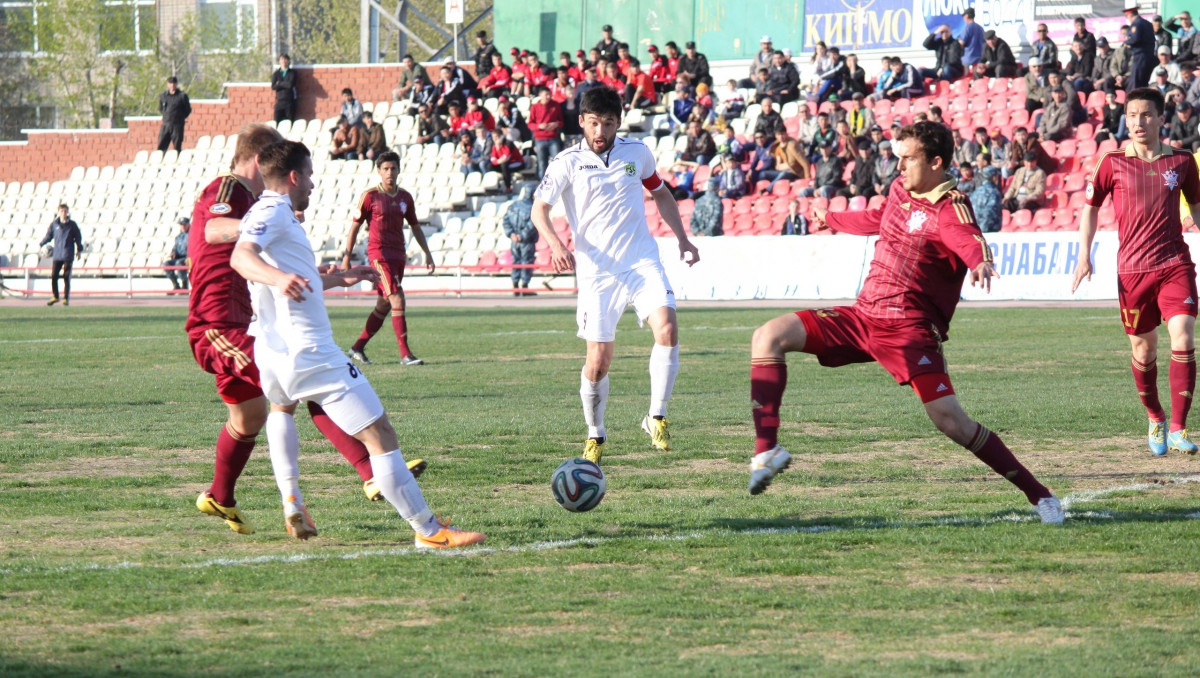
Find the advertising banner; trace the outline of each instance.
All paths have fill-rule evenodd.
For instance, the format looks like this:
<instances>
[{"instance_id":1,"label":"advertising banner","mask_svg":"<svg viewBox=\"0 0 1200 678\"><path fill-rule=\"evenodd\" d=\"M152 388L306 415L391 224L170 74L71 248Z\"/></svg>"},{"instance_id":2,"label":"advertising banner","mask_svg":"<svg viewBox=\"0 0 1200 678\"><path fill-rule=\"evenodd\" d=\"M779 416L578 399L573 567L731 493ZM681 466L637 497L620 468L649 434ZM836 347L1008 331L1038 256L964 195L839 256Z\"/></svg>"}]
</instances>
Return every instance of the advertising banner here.
<instances>
[{"instance_id":1,"label":"advertising banner","mask_svg":"<svg viewBox=\"0 0 1200 678\"><path fill-rule=\"evenodd\" d=\"M917 39L914 29L912 0L806 0L804 16L804 53L811 52L818 41L823 41L830 46L837 46L845 53L851 51L889 50L908 47L915 41L919 44L928 35L923 33Z\"/></svg>"},{"instance_id":2,"label":"advertising banner","mask_svg":"<svg viewBox=\"0 0 1200 678\"><path fill-rule=\"evenodd\" d=\"M679 261L678 245L674 238L659 238L660 255L678 300L746 300L750 299L811 300L852 299L859 293L874 253L875 238L842 235L826 236L774 236L695 238L703 260L692 268ZM1072 275L1081 255L1076 232L994 233L987 237L1000 278L993 281L991 294L965 284L961 296L969 301L1023 301L1115 300L1117 295L1116 258L1118 242L1115 231L1098 232L1092 247L1093 279L1083 283L1077 293L1071 294ZM1184 235L1190 246L1200 247L1200 234Z\"/></svg>"}]
</instances>

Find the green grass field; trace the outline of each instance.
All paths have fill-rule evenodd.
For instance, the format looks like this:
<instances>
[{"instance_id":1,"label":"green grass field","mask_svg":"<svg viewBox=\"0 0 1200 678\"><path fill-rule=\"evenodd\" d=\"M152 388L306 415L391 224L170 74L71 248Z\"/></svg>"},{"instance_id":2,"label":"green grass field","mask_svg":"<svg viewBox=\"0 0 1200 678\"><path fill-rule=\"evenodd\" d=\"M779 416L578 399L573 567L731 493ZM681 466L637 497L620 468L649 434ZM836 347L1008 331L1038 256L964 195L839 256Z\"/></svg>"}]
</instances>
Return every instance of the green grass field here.
<instances>
[{"instance_id":1,"label":"green grass field","mask_svg":"<svg viewBox=\"0 0 1200 678\"><path fill-rule=\"evenodd\" d=\"M239 487L239 503L259 532L240 537L192 505L211 478L211 449L225 415L209 377L193 364L182 329L182 308L0 308L0 676L422 675L455 676L923 676L937 674L1016 676L1194 676L1200 673L1199 458L1151 458L1115 309L965 309L958 314L947 349L956 388L968 412L1003 436L1023 462L1070 504L1065 527L1042 526L1020 493L933 429L915 396L873 365L824 370L810 357L792 356L781 441L794 455L793 467L757 498L746 493L751 433L748 386L749 334L780 309L681 310L682 368L670 414L676 450L654 453L637 424L647 405L650 336L627 314L619 334L608 413L607 498L590 514L570 514L553 503L547 480L560 460L579 454L584 431L577 392L582 353L571 309L497 310L416 307L410 311L412 346L427 366L400 367L389 326L375 339L368 375L388 408L406 454L431 462L420 482L433 510L489 535L486 547L453 554L413 552L410 528L388 506L365 501L356 474L300 415L302 485L321 536L302 544L286 536L263 436ZM358 333L367 308L331 308L337 338L345 345ZM1165 359L1159 383L1167 398Z\"/></svg>"}]
</instances>

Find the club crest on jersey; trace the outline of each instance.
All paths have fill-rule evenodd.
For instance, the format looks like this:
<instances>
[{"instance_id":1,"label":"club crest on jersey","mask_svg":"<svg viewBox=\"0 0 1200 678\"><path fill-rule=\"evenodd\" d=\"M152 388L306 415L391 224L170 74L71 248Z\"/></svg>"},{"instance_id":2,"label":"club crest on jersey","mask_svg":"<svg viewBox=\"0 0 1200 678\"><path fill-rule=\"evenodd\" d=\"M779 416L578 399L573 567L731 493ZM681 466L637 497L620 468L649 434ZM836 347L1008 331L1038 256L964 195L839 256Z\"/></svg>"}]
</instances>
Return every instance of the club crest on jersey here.
<instances>
[{"instance_id":1,"label":"club crest on jersey","mask_svg":"<svg viewBox=\"0 0 1200 678\"><path fill-rule=\"evenodd\" d=\"M229 214L232 210L231 206L226 203L218 203L220 202L212 204L209 209L212 214L220 215Z\"/></svg>"},{"instance_id":2,"label":"club crest on jersey","mask_svg":"<svg viewBox=\"0 0 1200 678\"><path fill-rule=\"evenodd\" d=\"M1165 183L1165 185L1168 189L1173 190L1179 186L1178 173L1173 170L1167 170L1162 173Z\"/></svg>"},{"instance_id":3,"label":"club crest on jersey","mask_svg":"<svg viewBox=\"0 0 1200 678\"><path fill-rule=\"evenodd\" d=\"M624 171L627 176L631 177L635 176L637 172L635 164L631 162L627 162L624 167Z\"/></svg>"},{"instance_id":4,"label":"club crest on jersey","mask_svg":"<svg viewBox=\"0 0 1200 678\"><path fill-rule=\"evenodd\" d=\"M911 233L915 233L923 230L924 225L928 218L928 213L919 210L912 212L907 222L908 232Z\"/></svg>"}]
</instances>

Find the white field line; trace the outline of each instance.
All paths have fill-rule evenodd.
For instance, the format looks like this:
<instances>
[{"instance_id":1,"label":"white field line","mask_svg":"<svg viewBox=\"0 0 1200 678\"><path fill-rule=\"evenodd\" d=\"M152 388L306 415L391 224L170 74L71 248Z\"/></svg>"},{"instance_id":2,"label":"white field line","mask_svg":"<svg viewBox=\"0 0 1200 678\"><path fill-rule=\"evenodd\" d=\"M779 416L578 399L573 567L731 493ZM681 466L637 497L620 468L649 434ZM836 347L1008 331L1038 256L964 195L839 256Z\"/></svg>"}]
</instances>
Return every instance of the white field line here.
<instances>
[{"instance_id":1,"label":"white field line","mask_svg":"<svg viewBox=\"0 0 1200 678\"><path fill-rule=\"evenodd\" d=\"M923 521L895 522L881 521L855 526L823 525L751 528L740 530L695 531L681 534L636 536L596 537L546 541L502 547L485 547L445 550L404 547L359 550L345 553L300 553L285 555L268 555L238 558L215 558L191 563L173 564L146 564L128 561L71 565L43 569L28 567L0 570L0 574L55 572L106 571L143 568L174 569L196 569L267 564L284 564L379 557L406 557L426 555L448 557L466 557L503 553L527 553L572 548L578 546L596 546L616 541L679 542L717 536L808 534L845 531L940 526L981 526L1010 522L1034 522L1037 514L1022 511L1003 514L989 519L959 518L942 518ZM1200 483L1200 474L1171 479L1158 483L1139 483L1104 489L1083 491L1064 496L1062 500L1064 507L1094 501L1117 493L1150 491L1174 485ZM1070 511L1066 517L1080 519L1112 519L1114 511ZM1200 519L1200 511L1181 515L1191 519Z\"/></svg>"},{"instance_id":2,"label":"white field line","mask_svg":"<svg viewBox=\"0 0 1200 678\"><path fill-rule=\"evenodd\" d=\"M157 335L125 337L108 337L72 338L51 338L20 340L0 340L0 344L27 344L50 343L96 342L131 341L138 341L164 339L182 339L187 338L185 334L181 333L177 335Z\"/></svg>"}]
</instances>

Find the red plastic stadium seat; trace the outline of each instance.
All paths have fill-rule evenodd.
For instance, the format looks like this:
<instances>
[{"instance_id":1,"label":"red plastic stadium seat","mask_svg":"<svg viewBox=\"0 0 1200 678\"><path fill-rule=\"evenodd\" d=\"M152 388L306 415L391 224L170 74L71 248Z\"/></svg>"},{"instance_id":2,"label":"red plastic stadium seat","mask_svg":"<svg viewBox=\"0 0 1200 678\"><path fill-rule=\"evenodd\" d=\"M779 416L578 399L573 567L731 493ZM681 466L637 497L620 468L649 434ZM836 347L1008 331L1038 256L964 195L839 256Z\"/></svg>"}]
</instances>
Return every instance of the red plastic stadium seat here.
<instances>
[{"instance_id":1,"label":"red plastic stadium seat","mask_svg":"<svg viewBox=\"0 0 1200 678\"><path fill-rule=\"evenodd\" d=\"M1040 209L1033 215L1032 224L1036 230L1048 230L1053 221L1053 212L1049 209Z\"/></svg>"},{"instance_id":2,"label":"red plastic stadium seat","mask_svg":"<svg viewBox=\"0 0 1200 678\"><path fill-rule=\"evenodd\" d=\"M492 251L485 251L480 256L478 265L482 267L489 272L494 272L498 271L497 263L498 259L496 253Z\"/></svg>"},{"instance_id":3,"label":"red plastic stadium seat","mask_svg":"<svg viewBox=\"0 0 1200 678\"><path fill-rule=\"evenodd\" d=\"M910 113L914 115L918 113L928 113L930 106L932 105L930 99L922 97L923 98L914 99L910 101Z\"/></svg>"},{"instance_id":4,"label":"red plastic stadium seat","mask_svg":"<svg viewBox=\"0 0 1200 678\"><path fill-rule=\"evenodd\" d=\"M1042 140L1041 144L1046 153L1053 157L1056 155L1057 149L1057 143L1053 141L1049 140Z\"/></svg>"},{"instance_id":5,"label":"red plastic stadium seat","mask_svg":"<svg viewBox=\"0 0 1200 678\"><path fill-rule=\"evenodd\" d=\"M1061 209L1054 212L1053 223L1056 227L1072 227L1076 226L1076 217L1073 209ZM1065 231L1070 229L1061 229Z\"/></svg>"},{"instance_id":6,"label":"red plastic stadium seat","mask_svg":"<svg viewBox=\"0 0 1200 678\"><path fill-rule=\"evenodd\" d=\"M1054 155L1059 158L1073 158L1076 154L1076 145L1074 139L1066 139L1058 143L1057 148Z\"/></svg>"},{"instance_id":7,"label":"red plastic stadium seat","mask_svg":"<svg viewBox=\"0 0 1200 678\"><path fill-rule=\"evenodd\" d=\"M1086 194L1082 191L1078 191L1070 194L1070 198L1067 206L1073 210L1081 210L1086 204Z\"/></svg>"},{"instance_id":8,"label":"red plastic stadium seat","mask_svg":"<svg viewBox=\"0 0 1200 678\"><path fill-rule=\"evenodd\" d=\"M1076 157L1082 157L1093 156L1097 154L1098 144L1091 138L1087 139L1078 140L1076 146Z\"/></svg>"},{"instance_id":9,"label":"red plastic stadium seat","mask_svg":"<svg viewBox=\"0 0 1200 678\"><path fill-rule=\"evenodd\" d=\"M1101 142L1098 146L1097 155L1101 155L1118 149L1118 145L1116 141L1110 138Z\"/></svg>"},{"instance_id":10,"label":"red plastic stadium seat","mask_svg":"<svg viewBox=\"0 0 1200 678\"><path fill-rule=\"evenodd\" d=\"M1065 208L1068 204L1069 199L1066 193L1062 191L1054 191L1049 193L1048 198L1046 203L1046 207L1053 209Z\"/></svg>"},{"instance_id":11,"label":"red plastic stadium seat","mask_svg":"<svg viewBox=\"0 0 1200 678\"><path fill-rule=\"evenodd\" d=\"M874 103L872 109L877 119L882 115L890 115L893 110L893 106L891 100L887 99L883 99Z\"/></svg>"},{"instance_id":12,"label":"red plastic stadium seat","mask_svg":"<svg viewBox=\"0 0 1200 678\"><path fill-rule=\"evenodd\" d=\"M1063 174L1055 173L1046 177L1045 184L1046 191L1052 191L1060 189L1062 187L1063 179Z\"/></svg>"},{"instance_id":13,"label":"red plastic stadium seat","mask_svg":"<svg viewBox=\"0 0 1200 678\"><path fill-rule=\"evenodd\" d=\"M1090 123L1085 122L1080 124L1076 129L1075 135L1075 139L1080 142L1093 139L1095 133L1094 126Z\"/></svg>"},{"instance_id":14,"label":"red plastic stadium seat","mask_svg":"<svg viewBox=\"0 0 1200 678\"><path fill-rule=\"evenodd\" d=\"M791 182L785 180L777 183L772 189L771 194L775 196L784 197L790 195L792 189L791 186Z\"/></svg>"},{"instance_id":15,"label":"red plastic stadium seat","mask_svg":"<svg viewBox=\"0 0 1200 678\"><path fill-rule=\"evenodd\" d=\"M812 209L829 210L830 206L829 200L823 197L816 197L812 199L811 204Z\"/></svg>"},{"instance_id":16,"label":"red plastic stadium seat","mask_svg":"<svg viewBox=\"0 0 1200 678\"><path fill-rule=\"evenodd\" d=\"M1012 217L1010 212L1006 210L1002 210L1002 230L1007 231L1011 230L1012 226Z\"/></svg>"},{"instance_id":17,"label":"red plastic stadium seat","mask_svg":"<svg viewBox=\"0 0 1200 678\"><path fill-rule=\"evenodd\" d=\"M1073 173L1066 176L1065 180L1063 181L1062 190L1071 193L1084 190L1086 179L1086 175L1082 173Z\"/></svg>"},{"instance_id":18,"label":"red plastic stadium seat","mask_svg":"<svg viewBox=\"0 0 1200 678\"><path fill-rule=\"evenodd\" d=\"M835 212L841 212L846 211L848 204L847 199L843 196L836 196L829 201L829 210Z\"/></svg>"},{"instance_id":19,"label":"red plastic stadium seat","mask_svg":"<svg viewBox=\"0 0 1200 678\"><path fill-rule=\"evenodd\" d=\"M852 197L849 201L848 206L849 211L864 211L867 206L867 199L862 195Z\"/></svg>"},{"instance_id":20,"label":"red plastic stadium seat","mask_svg":"<svg viewBox=\"0 0 1200 678\"><path fill-rule=\"evenodd\" d=\"M868 202L867 209L877 209L882 208L886 201L886 197L881 195L872 196Z\"/></svg>"},{"instance_id":21,"label":"red plastic stadium seat","mask_svg":"<svg viewBox=\"0 0 1200 678\"><path fill-rule=\"evenodd\" d=\"M977 93L983 93L985 94L989 92L989 83L988 79L981 78L981 79L970 81L969 91L974 94Z\"/></svg>"},{"instance_id":22,"label":"red plastic stadium seat","mask_svg":"<svg viewBox=\"0 0 1200 678\"><path fill-rule=\"evenodd\" d=\"M911 109L911 102L907 99L899 99L892 102L892 111L893 115L905 115L909 113Z\"/></svg>"},{"instance_id":23,"label":"red plastic stadium seat","mask_svg":"<svg viewBox=\"0 0 1200 678\"><path fill-rule=\"evenodd\" d=\"M1032 221L1032 214L1029 210L1021 209L1013 213L1012 220L1013 225L1018 228L1029 225Z\"/></svg>"},{"instance_id":24,"label":"red plastic stadium seat","mask_svg":"<svg viewBox=\"0 0 1200 678\"><path fill-rule=\"evenodd\" d=\"M756 198L752 208L752 214L757 215L768 214L771 209L771 201L765 197Z\"/></svg>"},{"instance_id":25,"label":"red plastic stadium seat","mask_svg":"<svg viewBox=\"0 0 1200 678\"><path fill-rule=\"evenodd\" d=\"M695 171L693 179L693 186L698 187L703 187L707 181L711 176L711 166L707 165L703 165L698 167Z\"/></svg>"}]
</instances>

